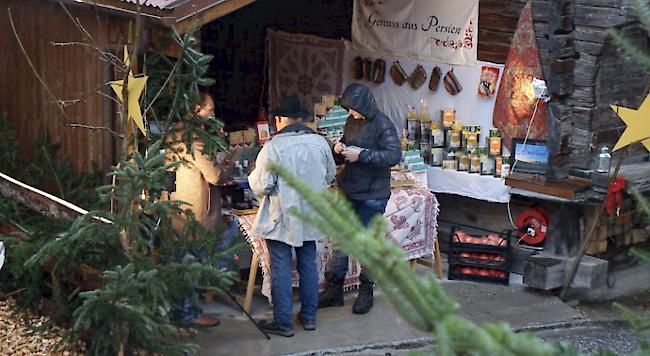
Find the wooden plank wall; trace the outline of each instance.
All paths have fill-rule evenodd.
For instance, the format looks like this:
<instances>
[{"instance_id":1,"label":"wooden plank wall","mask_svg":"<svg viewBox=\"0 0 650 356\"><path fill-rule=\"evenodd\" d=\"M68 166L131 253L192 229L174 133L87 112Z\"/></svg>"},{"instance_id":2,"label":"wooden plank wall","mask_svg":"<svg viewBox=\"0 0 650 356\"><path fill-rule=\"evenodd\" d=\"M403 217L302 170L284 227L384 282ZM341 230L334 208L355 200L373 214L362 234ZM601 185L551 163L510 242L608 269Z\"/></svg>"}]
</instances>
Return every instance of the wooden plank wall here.
<instances>
[{"instance_id":1,"label":"wooden plank wall","mask_svg":"<svg viewBox=\"0 0 650 356\"><path fill-rule=\"evenodd\" d=\"M480 0L479 5L479 26L478 59L498 63L505 63L507 55L521 11L527 0Z\"/></svg>"},{"instance_id":2,"label":"wooden plank wall","mask_svg":"<svg viewBox=\"0 0 650 356\"><path fill-rule=\"evenodd\" d=\"M60 154L68 154L76 171L88 171L95 160L105 172L114 162L114 140L109 134L94 132L84 129L67 127L64 117L36 78L19 49L9 22L8 7L12 13L17 32L36 69L57 98L65 100L82 99L80 103L68 106L65 110L71 122L95 126L114 127L115 107L111 101L96 94L97 89L108 80L113 79L111 67L100 61L93 50L77 46L55 47L50 42L82 41L82 36L57 2L26 0L2 0L0 7L0 53L4 54L0 60L0 111L6 111L11 121L16 125L23 155L28 158L34 154L30 141L41 136L46 128L53 141L62 143ZM113 45L126 43L128 32L128 22L123 18L96 13L87 6L68 5L70 9L101 47L108 48ZM121 46L114 46L115 51Z\"/></svg>"}]
</instances>

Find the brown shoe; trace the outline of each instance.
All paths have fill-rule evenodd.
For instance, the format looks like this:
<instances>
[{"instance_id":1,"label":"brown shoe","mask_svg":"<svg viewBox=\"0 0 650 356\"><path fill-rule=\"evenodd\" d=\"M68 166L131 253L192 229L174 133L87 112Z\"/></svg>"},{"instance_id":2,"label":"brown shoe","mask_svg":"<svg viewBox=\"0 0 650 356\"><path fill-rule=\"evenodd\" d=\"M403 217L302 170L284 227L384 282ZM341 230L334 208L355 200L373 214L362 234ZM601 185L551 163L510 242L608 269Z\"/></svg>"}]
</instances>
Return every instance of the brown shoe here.
<instances>
[{"instance_id":1,"label":"brown shoe","mask_svg":"<svg viewBox=\"0 0 650 356\"><path fill-rule=\"evenodd\" d=\"M206 328L218 326L220 324L220 320L203 315L200 315L190 323L192 327L201 328Z\"/></svg>"}]
</instances>

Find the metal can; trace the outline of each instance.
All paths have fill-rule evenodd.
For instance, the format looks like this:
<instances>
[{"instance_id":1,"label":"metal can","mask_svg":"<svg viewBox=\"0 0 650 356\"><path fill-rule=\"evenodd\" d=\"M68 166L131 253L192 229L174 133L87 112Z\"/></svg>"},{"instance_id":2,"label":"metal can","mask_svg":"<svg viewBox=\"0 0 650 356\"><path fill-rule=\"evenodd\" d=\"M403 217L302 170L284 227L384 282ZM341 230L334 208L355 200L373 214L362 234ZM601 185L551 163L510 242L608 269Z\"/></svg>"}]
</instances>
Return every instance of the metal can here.
<instances>
[{"instance_id":1,"label":"metal can","mask_svg":"<svg viewBox=\"0 0 650 356\"><path fill-rule=\"evenodd\" d=\"M469 168L470 162L470 158L468 154L463 152L459 154L458 163L458 171L467 171Z\"/></svg>"},{"instance_id":2,"label":"metal can","mask_svg":"<svg viewBox=\"0 0 650 356\"><path fill-rule=\"evenodd\" d=\"M441 166L444 158L444 148L437 147L435 148L431 148L431 165L434 166Z\"/></svg>"},{"instance_id":3,"label":"metal can","mask_svg":"<svg viewBox=\"0 0 650 356\"><path fill-rule=\"evenodd\" d=\"M449 130L447 131L448 135L448 139L447 141L449 144L449 148L461 148L461 131L459 130Z\"/></svg>"}]
</instances>

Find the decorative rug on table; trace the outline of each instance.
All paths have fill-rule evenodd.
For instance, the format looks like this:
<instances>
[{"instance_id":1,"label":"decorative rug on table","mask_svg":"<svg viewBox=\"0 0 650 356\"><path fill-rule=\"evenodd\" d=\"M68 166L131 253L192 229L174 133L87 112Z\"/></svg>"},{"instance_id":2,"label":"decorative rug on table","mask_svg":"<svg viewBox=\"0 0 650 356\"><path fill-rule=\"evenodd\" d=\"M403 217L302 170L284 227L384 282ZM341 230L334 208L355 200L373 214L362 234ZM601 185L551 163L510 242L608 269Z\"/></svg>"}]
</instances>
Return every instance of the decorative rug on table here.
<instances>
[{"instance_id":1,"label":"decorative rug on table","mask_svg":"<svg viewBox=\"0 0 650 356\"><path fill-rule=\"evenodd\" d=\"M321 102L321 95L340 95L342 91L343 73L343 62L345 45L343 40L324 39L313 35L298 34L269 30L267 34L267 48L269 83L269 92L270 108L275 109L279 103L280 97L288 95L298 95L302 105L311 113L313 111L314 103Z\"/></svg>"},{"instance_id":2,"label":"decorative rug on table","mask_svg":"<svg viewBox=\"0 0 650 356\"><path fill-rule=\"evenodd\" d=\"M436 196L423 186L392 189L392 194L384 215L389 220L388 229L386 237L402 247L408 260L426 256L433 256L434 244L437 234L437 219L439 208ZM264 239L250 234L255 218L255 214L237 216L242 232L251 246L253 252L258 253L260 266L263 274L262 294L271 300L270 274L270 260L267 247ZM326 239L317 241L317 267L319 275L319 285L321 292L325 287L324 272L328 270L332 251L331 243ZM344 283L344 289L349 290L357 287L360 282L359 277L361 270L359 265L355 260L350 259L349 270ZM295 267L295 253L294 256L292 275L293 285L298 286L298 274Z\"/></svg>"}]
</instances>

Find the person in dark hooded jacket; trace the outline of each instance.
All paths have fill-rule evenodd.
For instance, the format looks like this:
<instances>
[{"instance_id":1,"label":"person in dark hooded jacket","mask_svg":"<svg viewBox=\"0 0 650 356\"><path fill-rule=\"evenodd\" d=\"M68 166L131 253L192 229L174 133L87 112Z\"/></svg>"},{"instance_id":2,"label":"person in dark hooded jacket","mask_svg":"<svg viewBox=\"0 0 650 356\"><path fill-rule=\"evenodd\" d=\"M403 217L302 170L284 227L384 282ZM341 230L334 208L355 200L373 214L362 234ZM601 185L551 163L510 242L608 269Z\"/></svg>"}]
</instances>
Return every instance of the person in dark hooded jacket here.
<instances>
[{"instance_id":1,"label":"person in dark hooded jacket","mask_svg":"<svg viewBox=\"0 0 650 356\"><path fill-rule=\"evenodd\" d=\"M399 163L401 156L400 141L395 127L390 118L378 110L376 100L369 88L361 84L351 84L344 91L341 98L341 105L352 113L345 126L343 139L333 146L335 162L345 164L337 179L338 186L356 210L362 223L367 226L374 216L383 215L391 193L390 185L391 167ZM343 283L348 267L348 256L340 250L335 250L330 271L326 272L327 288L319 298L319 308L343 305ZM363 268L360 276L361 284L358 295L353 306L353 312L357 314L366 314L373 305L373 291L374 281Z\"/></svg>"}]
</instances>

